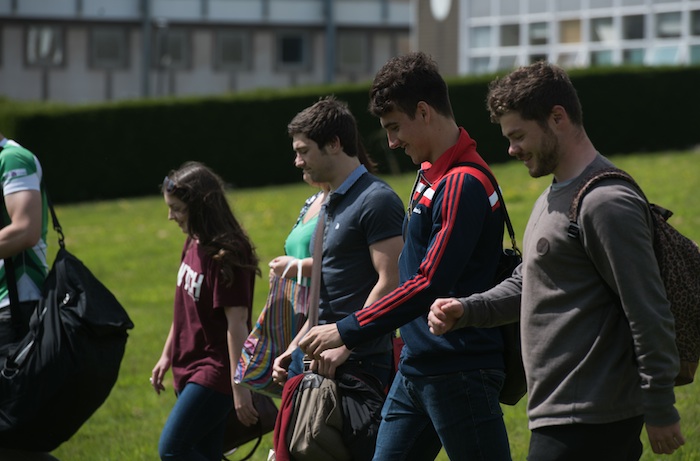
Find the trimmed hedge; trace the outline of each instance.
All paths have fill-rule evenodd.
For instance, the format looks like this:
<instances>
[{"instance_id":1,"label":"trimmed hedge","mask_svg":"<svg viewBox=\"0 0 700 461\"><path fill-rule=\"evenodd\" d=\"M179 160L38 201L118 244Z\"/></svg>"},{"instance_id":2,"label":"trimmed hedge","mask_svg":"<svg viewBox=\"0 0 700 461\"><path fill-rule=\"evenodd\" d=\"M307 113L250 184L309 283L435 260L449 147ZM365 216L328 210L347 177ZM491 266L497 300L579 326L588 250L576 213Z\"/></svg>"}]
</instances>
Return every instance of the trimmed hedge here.
<instances>
[{"instance_id":1,"label":"trimmed hedge","mask_svg":"<svg viewBox=\"0 0 700 461\"><path fill-rule=\"evenodd\" d=\"M0 101L0 131L29 148L42 160L48 187L55 202L60 203L158 194L163 175L187 160L199 160L212 167L235 187L254 187L300 181L301 174L293 165L291 142L286 133L287 124L295 114L327 93L347 102L355 115L366 146L384 173L414 170L414 166L402 152L391 152L386 145L385 135L378 122L367 110L369 82L361 85L323 86L284 91L262 91L214 98L146 100L86 106L42 105ZM683 149L700 144L700 118L695 110L700 104L700 67L679 68L613 68L571 71L571 77L582 101L586 129L597 148L604 154L614 154L667 149ZM477 140L479 153L490 163L507 161L507 144L498 126L490 123L485 107L485 98L490 77L448 79L455 117Z\"/></svg>"}]
</instances>

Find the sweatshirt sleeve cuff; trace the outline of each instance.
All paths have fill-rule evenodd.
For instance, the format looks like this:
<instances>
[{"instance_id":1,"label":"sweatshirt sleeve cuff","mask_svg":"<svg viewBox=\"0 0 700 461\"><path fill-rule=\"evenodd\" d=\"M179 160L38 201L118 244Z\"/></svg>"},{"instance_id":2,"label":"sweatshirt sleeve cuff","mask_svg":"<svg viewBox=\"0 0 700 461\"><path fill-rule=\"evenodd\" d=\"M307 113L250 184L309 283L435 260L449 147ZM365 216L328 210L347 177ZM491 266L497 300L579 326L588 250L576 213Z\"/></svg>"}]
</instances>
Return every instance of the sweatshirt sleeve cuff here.
<instances>
[{"instance_id":1,"label":"sweatshirt sleeve cuff","mask_svg":"<svg viewBox=\"0 0 700 461\"><path fill-rule=\"evenodd\" d=\"M672 391L669 397L668 393L664 392L663 395L659 392L655 392L645 391L643 397L644 401L645 423L654 426L667 426L675 423L680 420L680 416L677 410L674 406L675 398Z\"/></svg>"},{"instance_id":2,"label":"sweatshirt sleeve cuff","mask_svg":"<svg viewBox=\"0 0 700 461\"><path fill-rule=\"evenodd\" d=\"M339 334L343 342L348 349L352 349L362 342L360 327L359 323L355 315L351 314L336 323Z\"/></svg>"}]
</instances>

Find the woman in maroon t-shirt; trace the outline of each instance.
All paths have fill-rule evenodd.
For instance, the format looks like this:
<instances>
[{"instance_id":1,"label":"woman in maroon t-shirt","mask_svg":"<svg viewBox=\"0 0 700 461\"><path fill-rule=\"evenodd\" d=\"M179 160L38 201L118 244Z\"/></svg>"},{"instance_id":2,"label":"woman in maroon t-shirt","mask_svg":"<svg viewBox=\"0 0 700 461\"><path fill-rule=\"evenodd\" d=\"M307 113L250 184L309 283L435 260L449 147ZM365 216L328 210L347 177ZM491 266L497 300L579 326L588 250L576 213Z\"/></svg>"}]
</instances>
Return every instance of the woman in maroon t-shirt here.
<instances>
[{"instance_id":1,"label":"woman in maroon t-shirt","mask_svg":"<svg viewBox=\"0 0 700 461\"><path fill-rule=\"evenodd\" d=\"M256 423L258 418L249 390L233 383L233 374L245 340L251 328L252 300L255 276L260 274L257 257L252 244L233 214L225 196L223 182L212 170L197 162L188 162L164 178L162 191L169 210L168 219L175 221L187 236L177 277L173 321L161 356L152 372L151 383L157 393L164 391L163 378L168 369L172 368L174 387L178 398L161 434L159 449L161 459L220 460L227 415L234 406L239 420L248 426Z\"/></svg>"}]
</instances>

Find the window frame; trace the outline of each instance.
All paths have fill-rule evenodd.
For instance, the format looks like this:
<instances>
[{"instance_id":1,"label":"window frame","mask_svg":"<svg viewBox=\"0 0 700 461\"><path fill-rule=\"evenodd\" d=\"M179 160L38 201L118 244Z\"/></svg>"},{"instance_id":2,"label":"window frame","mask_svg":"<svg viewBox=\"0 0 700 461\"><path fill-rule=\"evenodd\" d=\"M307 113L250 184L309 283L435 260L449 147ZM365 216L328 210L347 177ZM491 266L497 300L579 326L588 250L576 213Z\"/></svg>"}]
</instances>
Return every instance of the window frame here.
<instances>
[{"instance_id":1,"label":"window frame","mask_svg":"<svg viewBox=\"0 0 700 461\"><path fill-rule=\"evenodd\" d=\"M110 26L100 25L90 27L88 32L90 39L88 46L88 67L92 69L105 70L121 70L128 69L130 65L130 44L128 31L126 27L122 26ZM107 59L101 59L96 56L99 38L98 34L107 33L116 33L113 38L117 38L120 56L113 60Z\"/></svg>"},{"instance_id":2,"label":"window frame","mask_svg":"<svg viewBox=\"0 0 700 461\"><path fill-rule=\"evenodd\" d=\"M298 29L286 29L275 32L275 51L274 55L275 63L275 69L278 71L299 71L304 72L310 70L312 62L312 46L310 32ZM297 62L283 62L284 52L283 40L290 38L295 38L300 40L300 48L301 59Z\"/></svg>"},{"instance_id":3,"label":"window frame","mask_svg":"<svg viewBox=\"0 0 700 461\"><path fill-rule=\"evenodd\" d=\"M669 12L659 12L654 15L654 38L661 39L678 39L683 36L682 23L683 19L683 15L681 11L671 11ZM672 32L668 32L670 26ZM672 21L668 20L672 18L674 19Z\"/></svg>"},{"instance_id":4,"label":"window frame","mask_svg":"<svg viewBox=\"0 0 700 461\"><path fill-rule=\"evenodd\" d=\"M26 26L24 30L24 42L23 57L26 67L31 68L42 68L46 67L55 68L64 68L67 64L66 30L64 26L53 24L47 24L31 24ZM54 62L55 58L51 57L45 58L38 58L31 61L29 53L30 48L37 46L31 41L39 39L35 39L31 36L31 32L38 29L43 30L53 30L58 42L51 46L53 48L57 46L60 53L59 62ZM51 56L57 51L52 50Z\"/></svg>"},{"instance_id":5,"label":"window frame","mask_svg":"<svg viewBox=\"0 0 700 461\"><path fill-rule=\"evenodd\" d=\"M470 35L469 39L470 41L470 49L484 49L489 48L494 46L492 38L492 26L488 25L482 26L472 26L469 31Z\"/></svg>"},{"instance_id":6,"label":"window frame","mask_svg":"<svg viewBox=\"0 0 700 461\"><path fill-rule=\"evenodd\" d=\"M641 40L645 39L646 30L647 16L643 14L630 14L621 16L622 25L621 29L622 35L622 40ZM640 23L636 21L641 20L641 36L635 36L629 32L636 32Z\"/></svg>"},{"instance_id":7,"label":"window frame","mask_svg":"<svg viewBox=\"0 0 700 461\"><path fill-rule=\"evenodd\" d=\"M551 24L546 21L539 21L535 22L527 23L528 27L527 31L528 37L528 42L529 46L535 46L550 45L550 32Z\"/></svg>"},{"instance_id":8,"label":"window frame","mask_svg":"<svg viewBox=\"0 0 700 461\"><path fill-rule=\"evenodd\" d=\"M192 32L189 28L164 26L155 30L152 46L152 52L151 67L155 70L188 70L192 68L193 55L192 40ZM171 62L165 64L158 61L168 54L160 53L161 49L161 40L166 40L169 52L175 40L179 40L182 46L181 51L184 56L182 59L174 62L171 57Z\"/></svg>"},{"instance_id":9,"label":"window frame","mask_svg":"<svg viewBox=\"0 0 700 461\"><path fill-rule=\"evenodd\" d=\"M595 17L590 19L590 43L609 43L617 41L617 30L615 26L615 19L611 16L604 16L600 17Z\"/></svg>"},{"instance_id":10,"label":"window frame","mask_svg":"<svg viewBox=\"0 0 700 461\"><path fill-rule=\"evenodd\" d=\"M510 47L521 46L520 39L521 23L504 23L499 26L499 47ZM515 38L514 42L511 40L504 40L507 39L511 39ZM508 41L508 43L504 42Z\"/></svg>"},{"instance_id":11,"label":"window frame","mask_svg":"<svg viewBox=\"0 0 700 461\"><path fill-rule=\"evenodd\" d=\"M253 39L251 30L237 29L218 29L215 33L214 56L213 62L215 70L228 71L249 71L252 67L252 45ZM239 38L241 43L241 49L242 59L238 62L224 62L223 57L223 41L226 35L232 38Z\"/></svg>"},{"instance_id":12,"label":"window frame","mask_svg":"<svg viewBox=\"0 0 700 461\"><path fill-rule=\"evenodd\" d=\"M336 51L337 61L336 63L337 71L347 73L364 73L369 71L371 59L371 50L369 34L365 32L357 30L338 30L336 40ZM342 59L346 54L344 48L344 44L351 43L359 38L358 50L360 57L360 62L349 62ZM345 41L350 39L350 43Z\"/></svg>"},{"instance_id":13,"label":"window frame","mask_svg":"<svg viewBox=\"0 0 700 461\"><path fill-rule=\"evenodd\" d=\"M696 65L700 64L700 44L698 45L690 45L688 52L688 60L691 65Z\"/></svg>"},{"instance_id":14,"label":"window frame","mask_svg":"<svg viewBox=\"0 0 700 461\"><path fill-rule=\"evenodd\" d=\"M690 23L689 26L689 32L690 36L700 36L700 9L698 10L690 10L689 15L689 19Z\"/></svg>"},{"instance_id":15,"label":"window frame","mask_svg":"<svg viewBox=\"0 0 700 461\"><path fill-rule=\"evenodd\" d=\"M583 21L578 18L570 19L560 20L558 26L559 34L558 43L563 44L578 44L582 43L584 26Z\"/></svg>"}]
</instances>

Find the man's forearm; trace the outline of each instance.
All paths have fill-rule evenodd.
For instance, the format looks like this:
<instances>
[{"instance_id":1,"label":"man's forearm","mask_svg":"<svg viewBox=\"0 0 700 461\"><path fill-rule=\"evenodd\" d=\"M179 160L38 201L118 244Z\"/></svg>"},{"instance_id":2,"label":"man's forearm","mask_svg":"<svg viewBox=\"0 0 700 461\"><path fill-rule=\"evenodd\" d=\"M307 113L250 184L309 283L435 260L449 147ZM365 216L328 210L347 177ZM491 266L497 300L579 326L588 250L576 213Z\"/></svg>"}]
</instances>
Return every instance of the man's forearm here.
<instances>
[{"instance_id":1,"label":"man's forearm","mask_svg":"<svg viewBox=\"0 0 700 461\"><path fill-rule=\"evenodd\" d=\"M510 278L500 284L485 292L471 295L467 298L458 298L464 308L464 314L457 321L453 329L468 327L478 327L489 328L519 321L521 297L521 285Z\"/></svg>"}]
</instances>

